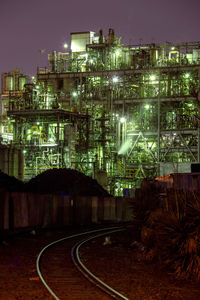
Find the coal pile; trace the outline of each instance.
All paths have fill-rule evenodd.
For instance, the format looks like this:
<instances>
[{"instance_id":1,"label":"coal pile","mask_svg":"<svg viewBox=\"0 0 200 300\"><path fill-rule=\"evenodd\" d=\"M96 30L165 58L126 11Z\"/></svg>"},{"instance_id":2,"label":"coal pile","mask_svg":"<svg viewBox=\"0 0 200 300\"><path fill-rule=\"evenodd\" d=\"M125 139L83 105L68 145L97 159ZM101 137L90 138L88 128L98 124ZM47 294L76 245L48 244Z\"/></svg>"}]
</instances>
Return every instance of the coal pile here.
<instances>
[{"instance_id":1,"label":"coal pile","mask_svg":"<svg viewBox=\"0 0 200 300\"><path fill-rule=\"evenodd\" d=\"M71 196L75 195L86 196L109 196L108 192L100 185L97 182L97 181L88 176L87 176L80 172L70 169L64 168L62 169L51 169L44 172L31 179L29 182L25 183L25 188L26 192L45 193L53 193L67 195Z\"/></svg>"},{"instance_id":2,"label":"coal pile","mask_svg":"<svg viewBox=\"0 0 200 300\"><path fill-rule=\"evenodd\" d=\"M24 189L24 183L21 181L12 176L10 176L6 174L1 171L0 172L0 188L12 192L22 192Z\"/></svg>"}]
</instances>

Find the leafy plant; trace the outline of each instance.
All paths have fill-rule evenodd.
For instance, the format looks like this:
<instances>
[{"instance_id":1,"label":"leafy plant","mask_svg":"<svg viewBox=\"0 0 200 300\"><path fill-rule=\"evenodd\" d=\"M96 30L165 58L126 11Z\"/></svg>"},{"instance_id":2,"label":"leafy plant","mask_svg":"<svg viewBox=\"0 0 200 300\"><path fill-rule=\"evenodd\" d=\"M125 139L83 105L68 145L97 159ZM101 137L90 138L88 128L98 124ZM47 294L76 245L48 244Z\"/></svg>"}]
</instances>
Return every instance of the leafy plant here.
<instances>
[{"instance_id":1,"label":"leafy plant","mask_svg":"<svg viewBox=\"0 0 200 300\"><path fill-rule=\"evenodd\" d=\"M157 257L172 270L174 271L177 277L186 278L195 278L200 280L200 207L199 194L193 193L172 191L168 196L168 207L163 209L158 209L150 213L141 231L141 237L142 241L146 247L151 253L151 257Z\"/></svg>"}]
</instances>

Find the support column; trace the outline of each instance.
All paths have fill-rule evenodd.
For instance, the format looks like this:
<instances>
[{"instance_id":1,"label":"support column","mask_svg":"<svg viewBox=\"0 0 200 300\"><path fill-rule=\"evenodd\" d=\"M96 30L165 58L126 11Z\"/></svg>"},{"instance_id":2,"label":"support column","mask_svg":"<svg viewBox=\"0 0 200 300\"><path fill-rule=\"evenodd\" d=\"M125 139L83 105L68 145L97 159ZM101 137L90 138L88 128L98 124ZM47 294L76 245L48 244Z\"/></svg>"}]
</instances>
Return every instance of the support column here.
<instances>
[{"instance_id":1,"label":"support column","mask_svg":"<svg viewBox=\"0 0 200 300\"><path fill-rule=\"evenodd\" d=\"M160 173L160 119L161 121L160 114L161 113L160 106L161 103L160 98L160 87L161 73L159 69L159 86L158 97L158 101L157 105L158 105L157 111L158 115L157 119L158 123L157 134L157 142L158 146L157 155L157 174L159 177Z\"/></svg>"},{"instance_id":2,"label":"support column","mask_svg":"<svg viewBox=\"0 0 200 300\"><path fill-rule=\"evenodd\" d=\"M198 148L198 163L200 163L200 118L199 120L200 116L200 68L198 68L198 81L199 83L197 95L198 113L198 127L197 132L198 144L197 142Z\"/></svg>"}]
</instances>

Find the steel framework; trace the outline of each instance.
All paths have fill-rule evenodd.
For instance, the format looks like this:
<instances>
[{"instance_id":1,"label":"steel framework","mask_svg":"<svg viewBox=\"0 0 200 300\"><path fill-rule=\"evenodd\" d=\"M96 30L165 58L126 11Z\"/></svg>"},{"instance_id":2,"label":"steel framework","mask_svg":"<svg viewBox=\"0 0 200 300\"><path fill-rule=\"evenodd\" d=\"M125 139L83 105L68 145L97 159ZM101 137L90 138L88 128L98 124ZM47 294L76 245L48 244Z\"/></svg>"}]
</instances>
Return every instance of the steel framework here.
<instances>
[{"instance_id":1,"label":"steel framework","mask_svg":"<svg viewBox=\"0 0 200 300\"><path fill-rule=\"evenodd\" d=\"M25 84L23 95L17 98L10 97L8 115L12 119L14 135L13 141L23 147L25 159L25 180L48 168L57 167L68 167L77 169L99 180L111 193L119 195L139 185L143 177L154 177L175 172L189 172L191 163L200 163L200 139L199 110L200 96L199 89L200 67L200 42L176 44L167 43L163 45L155 44L123 45L111 28L107 36L103 36L102 30L97 34L88 32L71 34L71 50L67 54L54 51L48 56L48 67L38 68L37 75L30 84Z\"/></svg>"}]
</instances>

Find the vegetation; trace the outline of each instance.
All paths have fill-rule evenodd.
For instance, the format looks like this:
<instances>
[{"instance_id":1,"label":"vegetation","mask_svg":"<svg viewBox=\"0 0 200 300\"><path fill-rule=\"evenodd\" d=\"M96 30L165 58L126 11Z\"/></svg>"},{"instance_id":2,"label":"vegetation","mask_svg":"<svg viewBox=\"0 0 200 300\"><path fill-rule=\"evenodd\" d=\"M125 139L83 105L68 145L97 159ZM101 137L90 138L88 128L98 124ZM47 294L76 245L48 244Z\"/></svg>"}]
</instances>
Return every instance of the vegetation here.
<instances>
[{"instance_id":1,"label":"vegetation","mask_svg":"<svg viewBox=\"0 0 200 300\"><path fill-rule=\"evenodd\" d=\"M177 277L182 278L195 279L200 280L200 196L200 192L187 192L183 190L166 190L165 198L159 198L159 193L154 191L150 197L148 197L149 192L147 187L140 194L141 201L137 201L140 199L136 199L137 205L134 206L135 222L139 224L140 234L140 240L145 247L144 257L149 260L158 259L173 271Z\"/></svg>"}]
</instances>

